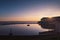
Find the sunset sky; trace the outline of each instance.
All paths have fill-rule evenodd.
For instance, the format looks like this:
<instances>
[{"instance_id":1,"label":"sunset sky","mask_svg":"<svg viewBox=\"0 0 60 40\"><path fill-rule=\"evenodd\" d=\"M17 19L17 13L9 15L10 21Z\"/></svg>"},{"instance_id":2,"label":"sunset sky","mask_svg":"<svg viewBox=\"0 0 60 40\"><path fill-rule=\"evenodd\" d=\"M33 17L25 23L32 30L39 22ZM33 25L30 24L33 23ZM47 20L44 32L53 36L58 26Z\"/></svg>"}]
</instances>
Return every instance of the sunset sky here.
<instances>
[{"instance_id":1,"label":"sunset sky","mask_svg":"<svg viewBox=\"0 0 60 40\"><path fill-rule=\"evenodd\" d=\"M60 0L0 0L0 21L38 21L43 17L49 17L56 16L60 16Z\"/></svg>"}]
</instances>

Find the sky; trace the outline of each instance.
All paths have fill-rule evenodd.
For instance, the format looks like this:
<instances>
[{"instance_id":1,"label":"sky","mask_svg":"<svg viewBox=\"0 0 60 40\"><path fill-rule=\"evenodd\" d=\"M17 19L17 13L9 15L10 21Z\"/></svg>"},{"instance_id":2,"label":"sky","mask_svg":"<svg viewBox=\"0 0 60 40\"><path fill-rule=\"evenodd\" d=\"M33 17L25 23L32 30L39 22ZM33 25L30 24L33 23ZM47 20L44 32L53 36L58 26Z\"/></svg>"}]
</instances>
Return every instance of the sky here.
<instances>
[{"instance_id":1,"label":"sky","mask_svg":"<svg viewBox=\"0 0 60 40\"><path fill-rule=\"evenodd\" d=\"M38 21L43 17L47 17L60 16L60 0L0 0L0 21Z\"/></svg>"}]
</instances>

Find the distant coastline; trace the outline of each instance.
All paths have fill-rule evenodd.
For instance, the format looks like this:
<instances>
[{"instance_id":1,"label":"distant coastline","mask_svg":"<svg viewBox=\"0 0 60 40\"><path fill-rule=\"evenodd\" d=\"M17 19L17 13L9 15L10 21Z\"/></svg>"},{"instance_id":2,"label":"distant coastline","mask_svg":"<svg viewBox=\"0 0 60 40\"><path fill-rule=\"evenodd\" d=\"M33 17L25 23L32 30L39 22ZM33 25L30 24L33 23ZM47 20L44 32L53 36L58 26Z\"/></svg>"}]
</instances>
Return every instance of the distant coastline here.
<instances>
[{"instance_id":1,"label":"distant coastline","mask_svg":"<svg viewBox=\"0 0 60 40\"><path fill-rule=\"evenodd\" d=\"M37 21L0 21L0 25L5 25L16 24L37 24Z\"/></svg>"}]
</instances>

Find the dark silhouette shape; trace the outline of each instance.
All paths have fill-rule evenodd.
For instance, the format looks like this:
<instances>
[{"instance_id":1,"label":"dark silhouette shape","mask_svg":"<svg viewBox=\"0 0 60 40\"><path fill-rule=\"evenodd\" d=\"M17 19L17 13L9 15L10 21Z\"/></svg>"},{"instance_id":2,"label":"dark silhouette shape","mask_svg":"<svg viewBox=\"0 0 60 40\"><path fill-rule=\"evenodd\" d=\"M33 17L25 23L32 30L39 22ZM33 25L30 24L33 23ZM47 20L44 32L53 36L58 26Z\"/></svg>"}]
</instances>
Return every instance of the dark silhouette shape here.
<instances>
[{"instance_id":1,"label":"dark silhouette shape","mask_svg":"<svg viewBox=\"0 0 60 40\"><path fill-rule=\"evenodd\" d=\"M53 31L58 33L59 32L60 34L60 16L56 16L58 17L51 17L53 18L46 17L42 18L41 21L38 22L39 26L40 24L42 28L49 29L55 29Z\"/></svg>"},{"instance_id":2,"label":"dark silhouette shape","mask_svg":"<svg viewBox=\"0 0 60 40\"><path fill-rule=\"evenodd\" d=\"M42 20L38 22L39 26L40 24L42 28L50 29L54 29L54 26L56 25L52 24L51 23L48 17L45 17L41 19Z\"/></svg>"},{"instance_id":3,"label":"dark silhouette shape","mask_svg":"<svg viewBox=\"0 0 60 40\"><path fill-rule=\"evenodd\" d=\"M29 24L26 26L31 26Z\"/></svg>"}]
</instances>

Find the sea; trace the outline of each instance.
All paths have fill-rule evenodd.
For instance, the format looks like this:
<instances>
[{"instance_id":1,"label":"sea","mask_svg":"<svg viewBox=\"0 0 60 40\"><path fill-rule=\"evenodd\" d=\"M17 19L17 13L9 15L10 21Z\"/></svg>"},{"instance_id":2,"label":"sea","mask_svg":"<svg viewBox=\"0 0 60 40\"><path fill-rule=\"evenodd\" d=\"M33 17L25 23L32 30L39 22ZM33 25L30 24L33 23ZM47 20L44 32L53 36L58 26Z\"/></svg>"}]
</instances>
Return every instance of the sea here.
<instances>
[{"instance_id":1,"label":"sea","mask_svg":"<svg viewBox=\"0 0 60 40\"><path fill-rule=\"evenodd\" d=\"M14 36L17 35L39 35L39 32L43 32L48 31L48 29L44 29L38 24L30 24L28 25L30 26L26 26L29 24L12 24L10 25L0 25L0 35L9 35L11 32Z\"/></svg>"}]
</instances>

